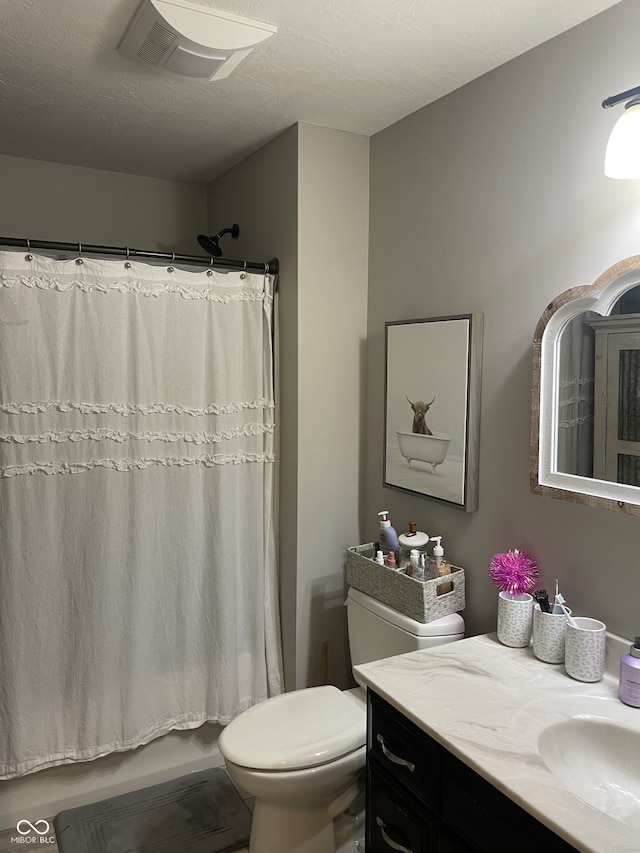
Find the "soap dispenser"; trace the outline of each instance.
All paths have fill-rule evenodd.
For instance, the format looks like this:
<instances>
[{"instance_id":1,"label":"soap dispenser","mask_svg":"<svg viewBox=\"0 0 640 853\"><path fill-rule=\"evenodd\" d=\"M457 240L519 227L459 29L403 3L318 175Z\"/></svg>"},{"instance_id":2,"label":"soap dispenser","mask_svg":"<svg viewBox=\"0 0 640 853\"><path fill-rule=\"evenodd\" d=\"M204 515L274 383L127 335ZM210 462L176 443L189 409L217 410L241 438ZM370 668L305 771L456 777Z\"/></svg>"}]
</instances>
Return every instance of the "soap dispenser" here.
<instances>
[{"instance_id":1,"label":"soap dispenser","mask_svg":"<svg viewBox=\"0 0 640 853\"><path fill-rule=\"evenodd\" d=\"M444 559L444 549L441 544L442 536L431 537L430 541L436 541L433 550L433 557L431 561L431 577L440 577L451 573L451 566L449 562ZM438 585L437 590L437 595L445 594L452 591L452 585L447 583Z\"/></svg>"},{"instance_id":2,"label":"soap dispenser","mask_svg":"<svg viewBox=\"0 0 640 853\"><path fill-rule=\"evenodd\" d=\"M382 546L388 550L396 552L399 551L399 543L397 534L388 517L389 514L387 510L378 513L381 518L380 527L378 535L378 539Z\"/></svg>"},{"instance_id":3,"label":"soap dispenser","mask_svg":"<svg viewBox=\"0 0 640 853\"><path fill-rule=\"evenodd\" d=\"M640 636L636 636L633 643L630 647L629 653L622 656L620 660L619 683L619 689L618 694L621 701L628 705L635 707L640 707Z\"/></svg>"}]
</instances>

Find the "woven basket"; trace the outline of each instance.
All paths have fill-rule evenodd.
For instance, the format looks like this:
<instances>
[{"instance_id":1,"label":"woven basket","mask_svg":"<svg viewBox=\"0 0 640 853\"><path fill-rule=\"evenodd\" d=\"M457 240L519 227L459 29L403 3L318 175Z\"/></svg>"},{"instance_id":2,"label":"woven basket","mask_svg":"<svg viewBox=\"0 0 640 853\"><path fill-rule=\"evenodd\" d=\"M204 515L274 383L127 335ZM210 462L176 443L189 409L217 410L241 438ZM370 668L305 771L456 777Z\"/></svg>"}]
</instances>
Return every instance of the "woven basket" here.
<instances>
[{"instance_id":1,"label":"woven basket","mask_svg":"<svg viewBox=\"0 0 640 853\"><path fill-rule=\"evenodd\" d=\"M427 623L465 609L465 574L462 568L451 566L451 574L429 580L417 580L389 567L376 563L373 557L375 553L374 543L348 547L346 554L346 577L348 585L361 591L422 623ZM437 586L452 583L452 591L437 596Z\"/></svg>"}]
</instances>

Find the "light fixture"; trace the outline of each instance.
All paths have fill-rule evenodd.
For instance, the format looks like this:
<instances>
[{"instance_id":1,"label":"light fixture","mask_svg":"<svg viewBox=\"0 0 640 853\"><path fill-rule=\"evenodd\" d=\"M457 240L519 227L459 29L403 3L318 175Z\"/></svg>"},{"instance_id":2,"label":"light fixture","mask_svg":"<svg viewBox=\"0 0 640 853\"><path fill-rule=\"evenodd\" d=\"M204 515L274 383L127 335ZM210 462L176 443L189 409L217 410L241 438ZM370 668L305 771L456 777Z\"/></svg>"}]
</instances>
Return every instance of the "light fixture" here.
<instances>
[{"instance_id":1,"label":"light fixture","mask_svg":"<svg viewBox=\"0 0 640 853\"><path fill-rule=\"evenodd\" d=\"M626 101L624 113L618 119L611 132L606 149L604 171L608 177L622 179L640 179L640 86L606 98L602 103L602 108L609 108Z\"/></svg>"},{"instance_id":2,"label":"light fixture","mask_svg":"<svg viewBox=\"0 0 640 853\"><path fill-rule=\"evenodd\" d=\"M118 49L122 54L139 60L156 69L163 69L182 76L215 80L226 78L242 64L259 47L278 30L276 26L216 10L183 0L143 0L123 37Z\"/></svg>"}]
</instances>

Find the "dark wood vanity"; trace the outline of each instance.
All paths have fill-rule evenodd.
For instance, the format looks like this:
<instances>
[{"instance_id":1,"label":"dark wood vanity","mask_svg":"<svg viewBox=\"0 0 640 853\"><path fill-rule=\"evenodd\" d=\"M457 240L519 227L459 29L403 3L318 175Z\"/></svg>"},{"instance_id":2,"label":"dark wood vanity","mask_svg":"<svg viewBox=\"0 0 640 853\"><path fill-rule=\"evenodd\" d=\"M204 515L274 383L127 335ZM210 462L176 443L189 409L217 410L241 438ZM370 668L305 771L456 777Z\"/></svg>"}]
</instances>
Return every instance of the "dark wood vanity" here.
<instances>
[{"instance_id":1,"label":"dark wood vanity","mask_svg":"<svg viewBox=\"0 0 640 853\"><path fill-rule=\"evenodd\" d=\"M369 688L367 704L367 781L366 804L366 852L371 853L494 853L499 850L520 853L579 853L575 848L563 840L454 756Z\"/></svg>"}]
</instances>

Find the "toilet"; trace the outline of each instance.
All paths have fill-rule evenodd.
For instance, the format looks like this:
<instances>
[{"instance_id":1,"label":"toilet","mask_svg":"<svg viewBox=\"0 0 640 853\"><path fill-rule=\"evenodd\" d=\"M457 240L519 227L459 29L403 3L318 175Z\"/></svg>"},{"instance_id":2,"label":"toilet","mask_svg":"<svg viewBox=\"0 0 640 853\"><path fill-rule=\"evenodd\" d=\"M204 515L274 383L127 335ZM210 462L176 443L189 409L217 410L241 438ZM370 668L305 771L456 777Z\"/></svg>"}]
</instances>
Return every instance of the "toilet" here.
<instances>
[{"instance_id":1,"label":"toilet","mask_svg":"<svg viewBox=\"0 0 640 853\"><path fill-rule=\"evenodd\" d=\"M366 693L362 686L344 691L330 685L297 690L270 698L249 708L223 729L218 742L229 776L239 788L255 798L249 853L336 853L335 821L352 807L362 790L366 751ZM360 664L461 639L464 635L464 619L457 613L426 623L421 623L351 587L347 599L349 642L352 664Z\"/></svg>"}]
</instances>

